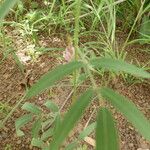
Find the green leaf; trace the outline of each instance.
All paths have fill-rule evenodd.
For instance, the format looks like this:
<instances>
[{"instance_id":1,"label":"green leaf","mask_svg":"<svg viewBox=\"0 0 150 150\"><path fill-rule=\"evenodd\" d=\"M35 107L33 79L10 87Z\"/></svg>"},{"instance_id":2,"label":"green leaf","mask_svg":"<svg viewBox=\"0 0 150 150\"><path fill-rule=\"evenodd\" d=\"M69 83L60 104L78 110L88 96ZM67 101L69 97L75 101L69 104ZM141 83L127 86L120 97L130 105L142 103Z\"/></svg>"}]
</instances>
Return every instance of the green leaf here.
<instances>
[{"instance_id":1,"label":"green leaf","mask_svg":"<svg viewBox=\"0 0 150 150\"><path fill-rule=\"evenodd\" d=\"M26 96L26 98L31 98L31 97L36 95L43 91L54 84L56 81L60 80L65 76L71 73L77 69L78 69L83 66L83 63L79 62L75 62L75 61L68 64L62 65L61 65L57 67L53 70L49 72L43 76L42 76L40 80L30 88Z\"/></svg>"},{"instance_id":2,"label":"green leaf","mask_svg":"<svg viewBox=\"0 0 150 150\"><path fill-rule=\"evenodd\" d=\"M54 123L54 131L55 131L59 128L61 127L61 117L59 113L58 113L55 118Z\"/></svg>"},{"instance_id":3,"label":"green leaf","mask_svg":"<svg viewBox=\"0 0 150 150\"><path fill-rule=\"evenodd\" d=\"M137 76L145 78L150 78L150 73L149 73L145 71L141 68L139 68L134 65L128 63L121 60L117 60L110 58L96 58L90 61L90 63L95 67L100 67L106 69L110 71L120 72L120 71L131 74Z\"/></svg>"},{"instance_id":4,"label":"green leaf","mask_svg":"<svg viewBox=\"0 0 150 150\"><path fill-rule=\"evenodd\" d=\"M114 121L110 112L105 108L101 108L98 114L97 120L96 135L96 150L119 150L118 137L117 132L116 130Z\"/></svg>"},{"instance_id":5,"label":"green leaf","mask_svg":"<svg viewBox=\"0 0 150 150\"><path fill-rule=\"evenodd\" d=\"M41 138L43 141L52 136L54 132L54 129L52 128L50 128L44 132L41 137Z\"/></svg>"},{"instance_id":6,"label":"green leaf","mask_svg":"<svg viewBox=\"0 0 150 150\"><path fill-rule=\"evenodd\" d=\"M77 82L78 84L82 84L88 77L89 76L85 73L81 73L83 74L80 74L78 79Z\"/></svg>"},{"instance_id":7,"label":"green leaf","mask_svg":"<svg viewBox=\"0 0 150 150\"><path fill-rule=\"evenodd\" d=\"M24 70L25 70L23 65L14 51L13 50L12 55L16 63L21 71L22 74L24 74Z\"/></svg>"},{"instance_id":8,"label":"green leaf","mask_svg":"<svg viewBox=\"0 0 150 150\"><path fill-rule=\"evenodd\" d=\"M38 138L39 132L41 128L41 123L42 123L41 119L39 119L35 121L32 127L31 134L32 132L32 137L34 138Z\"/></svg>"},{"instance_id":9,"label":"green leaf","mask_svg":"<svg viewBox=\"0 0 150 150\"><path fill-rule=\"evenodd\" d=\"M122 96L119 94L115 92L111 89L107 88L102 88L101 91L102 96L107 100L122 113L123 113L123 114L141 134L142 135L147 139L150 140L150 124L149 119L148 121L145 117L138 109L134 104L134 103L129 100L123 96Z\"/></svg>"},{"instance_id":10,"label":"green leaf","mask_svg":"<svg viewBox=\"0 0 150 150\"><path fill-rule=\"evenodd\" d=\"M80 139L84 139L85 137L89 135L95 130L96 126L96 122L95 122L91 124L87 127L87 128L82 131L79 136Z\"/></svg>"},{"instance_id":11,"label":"green leaf","mask_svg":"<svg viewBox=\"0 0 150 150\"><path fill-rule=\"evenodd\" d=\"M41 114L42 111L39 109L41 108L39 108L35 105L31 103L27 102L22 106L22 109L30 112L37 115Z\"/></svg>"},{"instance_id":12,"label":"green leaf","mask_svg":"<svg viewBox=\"0 0 150 150\"><path fill-rule=\"evenodd\" d=\"M69 133L73 128L77 122L81 117L83 113L89 104L91 100L93 95L93 91L90 89L88 90L82 95L80 97L72 106L68 112L65 116L62 122L55 132L54 134L52 143L51 143L49 148L52 150L58 150L59 148L59 147L65 139Z\"/></svg>"},{"instance_id":13,"label":"green leaf","mask_svg":"<svg viewBox=\"0 0 150 150\"><path fill-rule=\"evenodd\" d=\"M11 8L15 5L18 0L3 0L5 1L1 4L0 9L0 23L2 21L5 16L6 14L7 16L7 14Z\"/></svg>"},{"instance_id":14,"label":"green leaf","mask_svg":"<svg viewBox=\"0 0 150 150\"><path fill-rule=\"evenodd\" d=\"M76 147L77 149L78 143L79 142L75 141L71 143L67 145L68 146L64 149L67 150L74 150Z\"/></svg>"},{"instance_id":15,"label":"green leaf","mask_svg":"<svg viewBox=\"0 0 150 150\"><path fill-rule=\"evenodd\" d=\"M53 102L48 100L44 105L49 109L54 112L58 112L59 110L58 106L54 103Z\"/></svg>"},{"instance_id":16,"label":"green leaf","mask_svg":"<svg viewBox=\"0 0 150 150\"><path fill-rule=\"evenodd\" d=\"M39 148L44 148L45 143L41 140L39 139L33 138L31 142L31 145L34 146L35 146Z\"/></svg>"},{"instance_id":17,"label":"green leaf","mask_svg":"<svg viewBox=\"0 0 150 150\"><path fill-rule=\"evenodd\" d=\"M28 114L24 115L16 120L15 125L16 131L18 136L22 136L25 134L19 129L22 127L26 124L32 120L32 115L31 114Z\"/></svg>"},{"instance_id":18,"label":"green leaf","mask_svg":"<svg viewBox=\"0 0 150 150\"><path fill-rule=\"evenodd\" d=\"M140 31L139 35L140 33L140 38L143 39L148 38L146 39L150 40L150 20L148 15L144 15L142 19L142 23L140 27ZM147 41L142 41L139 43L144 44L148 41L146 40Z\"/></svg>"},{"instance_id":19,"label":"green leaf","mask_svg":"<svg viewBox=\"0 0 150 150\"><path fill-rule=\"evenodd\" d=\"M49 118L51 119L46 119L46 121L42 122L42 128L44 128L50 124L52 124L54 122L54 118Z\"/></svg>"}]
</instances>

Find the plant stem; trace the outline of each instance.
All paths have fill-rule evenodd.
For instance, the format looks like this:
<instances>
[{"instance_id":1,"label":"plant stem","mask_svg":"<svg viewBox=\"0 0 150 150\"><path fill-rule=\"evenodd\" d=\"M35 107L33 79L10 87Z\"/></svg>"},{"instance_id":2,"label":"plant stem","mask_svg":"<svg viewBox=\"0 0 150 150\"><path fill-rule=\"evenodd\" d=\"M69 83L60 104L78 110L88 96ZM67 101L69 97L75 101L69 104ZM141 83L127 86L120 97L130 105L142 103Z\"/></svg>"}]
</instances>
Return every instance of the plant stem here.
<instances>
[{"instance_id":1,"label":"plant stem","mask_svg":"<svg viewBox=\"0 0 150 150\"><path fill-rule=\"evenodd\" d=\"M78 47L79 41L79 20L81 8L81 1L83 0L76 0L76 4L75 13L76 14L75 17L75 26L74 37L74 41L75 53L74 56L75 54L74 58L76 62L78 59L78 53L79 45ZM78 72L76 71L74 71L73 76L74 91L72 102L73 101L74 102L76 98L76 94L77 84L77 78Z\"/></svg>"},{"instance_id":2,"label":"plant stem","mask_svg":"<svg viewBox=\"0 0 150 150\"><path fill-rule=\"evenodd\" d=\"M141 17L142 13L145 0L142 2L142 4L138 13L133 24L129 33L123 46L122 51L124 51L126 47L130 37L137 22L140 17Z\"/></svg>"}]
</instances>

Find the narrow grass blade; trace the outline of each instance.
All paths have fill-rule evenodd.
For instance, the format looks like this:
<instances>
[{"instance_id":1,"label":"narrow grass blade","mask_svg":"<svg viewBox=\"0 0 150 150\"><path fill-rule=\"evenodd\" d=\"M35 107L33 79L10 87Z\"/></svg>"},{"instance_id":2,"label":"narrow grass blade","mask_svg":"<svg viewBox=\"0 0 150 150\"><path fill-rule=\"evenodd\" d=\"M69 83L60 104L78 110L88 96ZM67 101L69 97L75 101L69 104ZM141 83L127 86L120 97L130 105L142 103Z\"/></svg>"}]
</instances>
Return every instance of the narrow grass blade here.
<instances>
[{"instance_id":1,"label":"narrow grass blade","mask_svg":"<svg viewBox=\"0 0 150 150\"><path fill-rule=\"evenodd\" d=\"M43 91L44 90L51 86L57 81L61 79L65 76L71 73L77 69L78 69L83 66L83 63L79 62L75 62L75 61L68 64L62 65L61 65L57 67L53 70L49 72L42 77L41 78L39 81L30 88L26 96L26 98L31 98L31 97L36 95Z\"/></svg>"},{"instance_id":2,"label":"narrow grass blade","mask_svg":"<svg viewBox=\"0 0 150 150\"><path fill-rule=\"evenodd\" d=\"M41 125L42 122L41 119L39 119L35 121L32 127L32 131L31 131L33 139L34 138L38 138L39 132L42 126Z\"/></svg>"},{"instance_id":3,"label":"narrow grass blade","mask_svg":"<svg viewBox=\"0 0 150 150\"><path fill-rule=\"evenodd\" d=\"M130 101L126 98L115 92L111 89L107 88L102 88L101 91L102 96L107 100L122 113L123 113L123 114L141 134L144 137L148 140L150 140L150 121L145 118L145 117L138 109L134 104L134 103Z\"/></svg>"},{"instance_id":4,"label":"narrow grass blade","mask_svg":"<svg viewBox=\"0 0 150 150\"><path fill-rule=\"evenodd\" d=\"M27 114L21 117L16 120L15 125L16 131L18 136L23 136L24 135L23 131L20 130L20 128L24 126L26 124L32 120L32 115L31 114Z\"/></svg>"},{"instance_id":5,"label":"narrow grass blade","mask_svg":"<svg viewBox=\"0 0 150 150\"><path fill-rule=\"evenodd\" d=\"M111 114L107 108L101 108L99 111L97 119L96 134L96 150L119 150L118 137L117 132L116 130L114 121Z\"/></svg>"},{"instance_id":6,"label":"narrow grass blade","mask_svg":"<svg viewBox=\"0 0 150 150\"><path fill-rule=\"evenodd\" d=\"M97 58L90 61L90 63L95 67L100 68L98 67L106 69L110 71L120 72L121 71L137 76L145 78L150 78L150 73L149 73L145 71L141 68L139 68L134 65L128 63L121 60L115 60L111 58Z\"/></svg>"},{"instance_id":7,"label":"narrow grass blade","mask_svg":"<svg viewBox=\"0 0 150 150\"><path fill-rule=\"evenodd\" d=\"M93 91L90 89L88 90L82 95L80 97L73 105L65 116L62 122L59 127L55 132L54 134L52 143L51 143L49 148L52 150L58 150L60 146L65 139L69 133L73 128L77 122L81 117L83 113L89 104L91 100L93 95Z\"/></svg>"},{"instance_id":8,"label":"narrow grass blade","mask_svg":"<svg viewBox=\"0 0 150 150\"><path fill-rule=\"evenodd\" d=\"M15 5L18 0L3 0L5 1L1 4L0 9L0 23L5 16L6 14L7 16L7 14L11 8Z\"/></svg>"},{"instance_id":9,"label":"narrow grass blade","mask_svg":"<svg viewBox=\"0 0 150 150\"><path fill-rule=\"evenodd\" d=\"M46 121L42 122L42 128L46 128L47 125L48 127L48 125L53 123L54 122L54 118L49 118L51 119L46 119Z\"/></svg>"}]
</instances>

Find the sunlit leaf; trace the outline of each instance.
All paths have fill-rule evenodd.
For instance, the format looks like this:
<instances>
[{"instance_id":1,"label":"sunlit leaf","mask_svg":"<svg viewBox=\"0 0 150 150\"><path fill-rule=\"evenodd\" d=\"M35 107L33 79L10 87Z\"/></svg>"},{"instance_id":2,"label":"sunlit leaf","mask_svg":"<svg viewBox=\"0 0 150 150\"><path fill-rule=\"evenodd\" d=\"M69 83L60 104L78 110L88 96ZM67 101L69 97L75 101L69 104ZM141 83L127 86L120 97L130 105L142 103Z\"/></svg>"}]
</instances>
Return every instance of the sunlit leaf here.
<instances>
[{"instance_id":1,"label":"sunlit leaf","mask_svg":"<svg viewBox=\"0 0 150 150\"><path fill-rule=\"evenodd\" d=\"M52 136L54 131L54 129L52 127L47 130L42 134L41 138L43 141Z\"/></svg>"},{"instance_id":2,"label":"sunlit leaf","mask_svg":"<svg viewBox=\"0 0 150 150\"><path fill-rule=\"evenodd\" d=\"M98 114L97 120L96 135L96 150L119 150L118 137L114 122L111 114L106 108L101 108Z\"/></svg>"},{"instance_id":3,"label":"sunlit leaf","mask_svg":"<svg viewBox=\"0 0 150 150\"><path fill-rule=\"evenodd\" d=\"M123 114L141 134L142 135L147 139L150 140L150 121L145 118L145 117L138 109L134 104L134 103L129 100L123 96L122 96L119 94L115 92L111 89L107 88L102 88L101 91L102 96L107 100L122 113L123 113Z\"/></svg>"},{"instance_id":4,"label":"sunlit leaf","mask_svg":"<svg viewBox=\"0 0 150 150\"><path fill-rule=\"evenodd\" d=\"M117 60L110 58L96 58L90 61L90 62L94 67L108 69L106 70L117 72L123 72L131 74L137 76L145 78L150 78L150 73L149 73L145 71L141 68L139 68L134 65L128 63L121 60Z\"/></svg>"},{"instance_id":5,"label":"sunlit leaf","mask_svg":"<svg viewBox=\"0 0 150 150\"><path fill-rule=\"evenodd\" d=\"M50 71L43 76L42 76L40 80L30 88L26 96L26 98L31 98L31 97L36 95L43 91L54 84L57 81L61 80L64 76L68 75L74 71L74 70L78 69L83 66L83 63L79 62L71 62L71 63L63 65L61 65L55 68L54 70Z\"/></svg>"},{"instance_id":6,"label":"sunlit leaf","mask_svg":"<svg viewBox=\"0 0 150 150\"><path fill-rule=\"evenodd\" d=\"M91 100L93 95L93 91L90 89L88 90L82 95L80 97L72 106L65 116L59 128L58 127L54 134L52 143L50 145L50 149L53 150L58 150L60 146L65 139L69 133L73 128L77 122L81 117L83 113L89 104Z\"/></svg>"},{"instance_id":7,"label":"sunlit leaf","mask_svg":"<svg viewBox=\"0 0 150 150\"><path fill-rule=\"evenodd\" d=\"M42 128L46 128L47 125L48 127L48 125L53 123L54 122L54 118L49 118L51 119L47 119L43 122L42 123Z\"/></svg>"},{"instance_id":8,"label":"sunlit leaf","mask_svg":"<svg viewBox=\"0 0 150 150\"><path fill-rule=\"evenodd\" d=\"M7 14L11 8L15 5L18 0L4 0L4 3L3 1L0 7L0 21L2 21L2 19L6 16L4 15L8 15Z\"/></svg>"}]
</instances>

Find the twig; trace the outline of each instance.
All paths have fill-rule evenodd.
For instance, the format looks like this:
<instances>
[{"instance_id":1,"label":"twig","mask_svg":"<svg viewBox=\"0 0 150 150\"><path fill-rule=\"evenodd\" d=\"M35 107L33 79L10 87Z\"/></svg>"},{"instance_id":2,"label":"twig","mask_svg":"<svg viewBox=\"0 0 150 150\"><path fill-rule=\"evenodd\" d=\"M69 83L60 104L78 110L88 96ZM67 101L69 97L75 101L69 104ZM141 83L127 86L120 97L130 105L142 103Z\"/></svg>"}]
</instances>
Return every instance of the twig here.
<instances>
[{"instance_id":1,"label":"twig","mask_svg":"<svg viewBox=\"0 0 150 150\"><path fill-rule=\"evenodd\" d=\"M62 105L59 111L61 111L65 105L67 101L68 101L72 94L73 94L74 90L72 90Z\"/></svg>"},{"instance_id":2,"label":"twig","mask_svg":"<svg viewBox=\"0 0 150 150\"><path fill-rule=\"evenodd\" d=\"M91 114L88 120L85 125L84 129L87 128L88 125L90 121L93 116L94 112L95 114L96 108L95 106L94 109Z\"/></svg>"}]
</instances>

